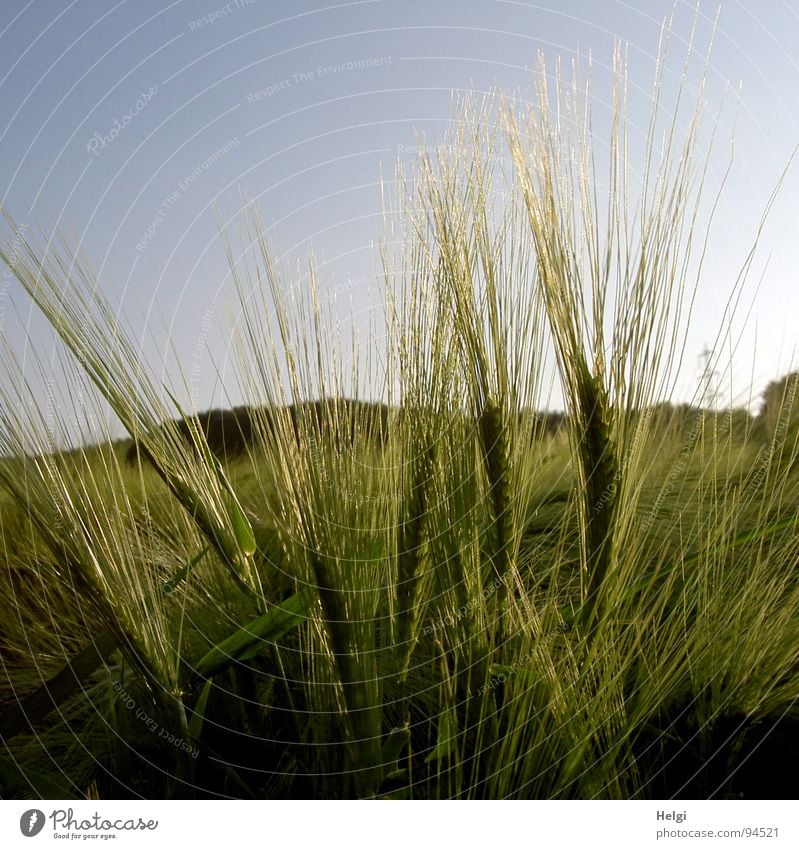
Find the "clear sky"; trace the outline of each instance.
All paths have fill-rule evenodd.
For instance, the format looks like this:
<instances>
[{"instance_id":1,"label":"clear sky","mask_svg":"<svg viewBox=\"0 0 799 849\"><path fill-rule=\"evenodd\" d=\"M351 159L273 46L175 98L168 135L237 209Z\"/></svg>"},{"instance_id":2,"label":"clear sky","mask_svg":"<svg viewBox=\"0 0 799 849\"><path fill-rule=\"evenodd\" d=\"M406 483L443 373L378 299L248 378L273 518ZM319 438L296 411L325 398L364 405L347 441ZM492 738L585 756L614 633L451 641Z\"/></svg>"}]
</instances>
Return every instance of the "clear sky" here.
<instances>
[{"instance_id":1,"label":"clear sky","mask_svg":"<svg viewBox=\"0 0 799 849\"><path fill-rule=\"evenodd\" d=\"M110 297L124 309L151 360L170 338L183 371L193 369L198 341L203 339L201 408L215 402L213 360L226 368L223 302L231 296L214 207L226 218L238 212L243 192L259 203L274 253L283 261L304 258L313 247L326 285L365 310L375 283L373 243L381 236L379 174L391 177L397 158L410 165L418 134L440 140L453 113L453 93L495 88L531 96L537 52L569 62L577 50L593 55L599 124L606 105L607 70L615 38L629 42L632 125L644 126L661 21L674 10L674 36L667 80L673 82L680 70L694 14L694 1L650 0L362 0L351 3L253 0L75 2L6 0L0 8L0 199L19 223L52 220L76 234ZM754 236L759 217L799 137L799 8L793 0L724 0L720 7L707 95L713 105L728 87L741 93L733 170L719 210L703 277L681 385L686 398L697 388L701 350L713 342L729 292ZM799 161L790 169L764 235L752 282L764 275L733 363L734 386L741 402L796 365L799 265ZM27 344L52 347L41 319L32 318L16 285L4 277L0 284L0 328L20 360L28 358ZM715 190L730 152L730 122L723 123L707 189ZM701 0L698 48L707 44L718 4ZM212 330L202 319L213 309Z\"/></svg>"}]
</instances>

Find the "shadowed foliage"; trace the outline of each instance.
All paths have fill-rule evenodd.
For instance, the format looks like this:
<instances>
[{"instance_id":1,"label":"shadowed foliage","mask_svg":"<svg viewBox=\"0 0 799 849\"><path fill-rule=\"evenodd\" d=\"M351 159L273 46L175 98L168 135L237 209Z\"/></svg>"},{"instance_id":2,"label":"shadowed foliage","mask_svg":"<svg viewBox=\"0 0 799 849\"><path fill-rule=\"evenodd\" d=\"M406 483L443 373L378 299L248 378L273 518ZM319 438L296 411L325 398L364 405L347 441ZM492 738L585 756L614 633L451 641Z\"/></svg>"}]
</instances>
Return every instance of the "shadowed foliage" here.
<instances>
[{"instance_id":1,"label":"shadowed foliage","mask_svg":"<svg viewBox=\"0 0 799 849\"><path fill-rule=\"evenodd\" d=\"M256 418L265 426L269 436L274 437L278 416L288 414L298 441L303 433L312 434L325 443L340 447L352 446L359 437L359 431L370 442L379 447L384 443L388 433L389 413L388 405L341 399L327 399L289 405L282 411L267 407L253 408L245 405L229 409L213 409L191 417L191 421L200 429L211 451L218 459L227 461L239 458L257 446L259 429ZM127 463L133 464L142 459L150 460L147 449L134 439L126 454ZM189 420L177 419L172 422L189 446L193 445Z\"/></svg>"}]
</instances>

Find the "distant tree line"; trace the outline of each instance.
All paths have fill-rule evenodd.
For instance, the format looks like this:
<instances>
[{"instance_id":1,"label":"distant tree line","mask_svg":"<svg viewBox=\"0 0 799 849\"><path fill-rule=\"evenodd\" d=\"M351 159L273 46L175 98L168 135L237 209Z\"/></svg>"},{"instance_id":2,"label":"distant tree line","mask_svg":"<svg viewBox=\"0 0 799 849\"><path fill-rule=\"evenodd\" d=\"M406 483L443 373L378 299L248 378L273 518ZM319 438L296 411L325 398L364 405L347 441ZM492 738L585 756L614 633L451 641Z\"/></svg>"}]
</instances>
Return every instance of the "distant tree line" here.
<instances>
[{"instance_id":1,"label":"distant tree line","mask_svg":"<svg viewBox=\"0 0 799 849\"><path fill-rule=\"evenodd\" d=\"M338 399L325 399L274 407L237 406L231 409L211 409L191 418L202 432L211 451L220 459L231 460L241 456L257 444L259 432L273 439L280 428L288 426L297 440L313 437L341 447L350 446L363 437L377 447L384 445L391 426L402 412L383 403ZM653 427L678 439L686 437L697 426L712 427L718 432L729 432L734 439L787 437L796 433L799 426L799 372L794 372L769 384L762 396L762 403L757 416L753 416L745 409L706 410L687 404L658 403L645 411ZM522 410L518 415L519 433L533 439L540 437L555 437L566 432L569 416L559 411ZM148 458L145 449L134 439L125 454L129 463ZM189 421L183 419L172 422L179 433L191 444Z\"/></svg>"},{"instance_id":2,"label":"distant tree line","mask_svg":"<svg viewBox=\"0 0 799 849\"><path fill-rule=\"evenodd\" d=\"M795 435L799 424L799 371L790 373L776 381L771 382L764 391L758 418L763 430L763 435L769 438L785 438Z\"/></svg>"},{"instance_id":3,"label":"distant tree line","mask_svg":"<svg viewBox=\"0 0 799 849\"><path fill-rule=\"evenodd\" d=\"M195 426L201 430L212 453L220 459L231 460L241 456L257 444L259 432L274 440L280 428L288 426L297 440L310 435L329 440L340 446L352 445L360 434L380 446L386 440L390 409L386 404L337 399L325 399L276 407L261 407L239 406L229 409L214 409L200 413L187 419L178 419L171 423L188 443L192 445L191 428ZM146 449L134 440L127 451L126 458L131 465L141 459L149 459Z\"/></svg>"}]
</instances>

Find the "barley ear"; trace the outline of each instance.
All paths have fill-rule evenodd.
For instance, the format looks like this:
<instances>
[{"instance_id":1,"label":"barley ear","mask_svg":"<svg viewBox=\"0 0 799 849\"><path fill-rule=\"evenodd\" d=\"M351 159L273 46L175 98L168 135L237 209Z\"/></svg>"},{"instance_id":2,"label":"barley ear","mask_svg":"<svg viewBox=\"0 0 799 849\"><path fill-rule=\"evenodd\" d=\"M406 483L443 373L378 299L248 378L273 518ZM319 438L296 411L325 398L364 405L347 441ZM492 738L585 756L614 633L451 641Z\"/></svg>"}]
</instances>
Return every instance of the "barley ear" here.
<instances>
[{"instance_id":1,"label":"barley ear","mask_svg":"<svg viewBox=\"0 0 799 849\"><path fill-rule=\"evenodd\" d=\"M579 431L581 469L580 474L584 488L583 504L584 520L584 563L588 574L583 606L583 620L588 627L594 627L601 618L603 607L603 586L612 564L613 554L613 526L621 475L612 434L612 413L606 392L600 377L592 377L584 361L575 378L579 409L576 418Z\"/></svg>"},{"instance_id":2,"label":"barley ear","mask_svg":"<svg viewBox=\"0 0 799 849\"><path fill-rule=\"evenodd\" d=\"M498 583L497 596L501 603L506 598L508 577L512 566L516 533L515 520L512 500L511 435L508 418L501 406L489 399L485 404L479 419L479 435L484 463L489 485L492 511L491 530L491 560L495 579Z\"/></svg>"},{"instance_id":3,"label":"barley ear","mask_svg":"<svg viewBox=\"0 0 799 849\"><path fill-rule=\"evenodd\" d=\"M396 642L398 676L404 679L413 646L415 627L418 621L420 607L418 599L422 576L422 554L424 543L426 511L435 470L436 454L434 445L430 443L415 456L412 464L410 496L405 507L399 536L397 600L398 604Z\"/></svg>"}]
</instances>

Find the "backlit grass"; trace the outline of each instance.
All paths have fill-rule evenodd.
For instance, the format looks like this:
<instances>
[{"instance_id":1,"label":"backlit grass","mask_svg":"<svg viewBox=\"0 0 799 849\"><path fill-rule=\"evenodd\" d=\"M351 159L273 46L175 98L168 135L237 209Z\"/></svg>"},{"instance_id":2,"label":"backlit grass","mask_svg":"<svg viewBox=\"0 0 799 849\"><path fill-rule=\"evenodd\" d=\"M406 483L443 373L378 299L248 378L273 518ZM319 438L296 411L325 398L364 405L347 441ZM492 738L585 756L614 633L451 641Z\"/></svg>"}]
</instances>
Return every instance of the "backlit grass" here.
<instances>
[{"instance_id":1,"label":"backlit grass","mask_svg":"<svg viewBox=\"0 0 799 849\"><path fill-rule=\"evenodd\" d=\"M745 771L731 778L752 727L795 712L799 675L797 447L788 391L759 430L746 414L664 407L682 351L701 264L699 212L706 156L698 105L680 134L677 119L662 127L659 66L642 162L628 163L624 62L617 55L607 176L595 170L589 92L557 75L554 90L543 62L535 105L525 114L506 101L469 105L438 156L423 155L413 180L401 181L400 212L383 252L385 350L350 350L312 275L309 291L295 297L270 258L258 212L248 205L225 238L240 313L235 342L237 376L246 398L246 436L237 425L230 453L215 427L222 414L200 417L151 383L87 265L65 245L46 247L22 233L0 253L95 387L94 404L108 403L136 442L53 452L53 437L67 422L36 399L33 380L9 354L0 415L0 515L2 784L4 796L592 798L758 793ZM561 432L533 413L547 407L552 352L568 412ZM716 734L732 722L738 747L720 746ZM708 752L721 751L711 771L701 769Z\"/></svg>"}]
</instances>

